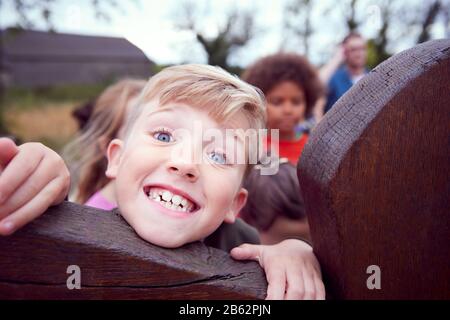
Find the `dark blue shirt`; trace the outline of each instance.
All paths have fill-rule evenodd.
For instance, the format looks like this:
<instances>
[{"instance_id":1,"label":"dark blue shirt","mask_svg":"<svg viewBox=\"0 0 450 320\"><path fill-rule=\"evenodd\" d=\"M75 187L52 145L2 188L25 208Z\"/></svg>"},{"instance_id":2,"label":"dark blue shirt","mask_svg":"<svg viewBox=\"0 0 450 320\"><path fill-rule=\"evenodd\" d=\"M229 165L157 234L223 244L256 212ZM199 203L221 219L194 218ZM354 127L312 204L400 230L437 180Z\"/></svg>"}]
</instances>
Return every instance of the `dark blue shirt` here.
<instances>
[{"instance_id":1,"label":"dark blue shirt","mask_svg":"<svg viewBox=\"0 0 450 320\"><path fill-rule=\"evenodd\" d=\"M343 95L352 87L353 83L351 79L351 76L348 71L345 65L337 70L331 78L328 84L328 89L327 100L324 111L325 113L329 111L337 100ZM369 72L366 69L365 73Z\"/></svg>"}]
</instances>

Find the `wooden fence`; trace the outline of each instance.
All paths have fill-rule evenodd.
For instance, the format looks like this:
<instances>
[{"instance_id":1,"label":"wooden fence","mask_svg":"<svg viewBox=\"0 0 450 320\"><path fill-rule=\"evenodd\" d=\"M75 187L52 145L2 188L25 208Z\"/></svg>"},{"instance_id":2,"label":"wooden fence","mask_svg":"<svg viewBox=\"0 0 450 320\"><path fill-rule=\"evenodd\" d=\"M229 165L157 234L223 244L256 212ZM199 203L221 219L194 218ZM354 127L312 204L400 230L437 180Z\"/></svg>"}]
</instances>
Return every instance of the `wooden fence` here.
<instances>
[{"instance_id":1,"label":"wooden fence","mask_svg":"<svg viewBox=\"0 0 450 320\"><path fill-rule=\"evenodd\" d=\"M341 98L314 131L304 151L298 172L310 224L314 249L322 266L328 297L338 299L387 299L450 298L450 195L450 40L440 40L426 43L396 55L376 68ZM263 272L256 262L239 262L232 260L226 252L195 243L175 250L159 248L140 239L117 212L110 213L69 203L64 203L48 210L43 216L10 237L0 238L0 299L261 299L265 297L267 286ZM68 290L67 283L73 264L81 270L81 289Z\"/></svg>"},{"instance_id":2,"label":"wooden fence","mask_svg":"<svg viewBox=\"0 0 450 320\"><path fill-rule=\"evenodd\" d=\"M303 153L298 173L310 224L314 249L323 269L327 291L333 297L341 299L450 299L450 40L436 40L420 45L396 55L376 68L339 100L314 131ZM377 268L381 289L369 289L374 283L372 276Z\"/></svg>"}]
</instances>

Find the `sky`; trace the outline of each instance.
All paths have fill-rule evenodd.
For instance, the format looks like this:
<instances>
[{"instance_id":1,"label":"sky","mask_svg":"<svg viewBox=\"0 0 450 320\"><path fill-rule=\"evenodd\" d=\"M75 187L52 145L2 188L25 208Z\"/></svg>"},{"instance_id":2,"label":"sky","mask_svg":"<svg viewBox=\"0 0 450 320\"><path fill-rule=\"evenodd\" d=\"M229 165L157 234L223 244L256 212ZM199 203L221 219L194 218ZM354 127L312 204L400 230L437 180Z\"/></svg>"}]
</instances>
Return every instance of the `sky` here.
<instances>
[{"instance_id":1,"label":"sky","mask_svg":"<svg viewBox=\"0 0 450 320\"><path fill-rule=\"evenodd\" d=\"M177 29L176 25L180 16L182 0L117 0L120 9L105 8L111 18L109 22L96 19L90 0L58 0L55 5L53 22L56 32L124 37L138 47L151 59L159 64L168 64L188 62L206 63L206 55L191 32ZM196 0L195 3L201 13L197 22L202 31L207 35L214 35L217 31L217 27L223 20L224 12L233 7L243 10L249 10L254 13L257 30L256 37L243 48L233 54L229 62L232 65L246 66L262 56L276 52L283 48L287 50L302 53L296 42L286 36L283 26L283 9L288 0ZM345 35L346 31L339 16L339 10L332 10L327 17L320 16L324 2L320 1L317 5L317 10L311 14L315 27L320 29L311 42L310 60L316 64L320 64L330 57L338 41ZM379 26L377 5L370 5L368 0L361 0L363 5L361 13L367 21L361 32L366 37L373 36ZM0 29L15 24L18 18L12 9L12 0L3 0L0 15ZM32 12L32 20L36 30L46 30L46 25L36 12ZM402 38L391 51L397 52L412 46L411 40ZM436 37L444 37L445 31L437 27L433 31Z\"/></svg>"}]
</instances>

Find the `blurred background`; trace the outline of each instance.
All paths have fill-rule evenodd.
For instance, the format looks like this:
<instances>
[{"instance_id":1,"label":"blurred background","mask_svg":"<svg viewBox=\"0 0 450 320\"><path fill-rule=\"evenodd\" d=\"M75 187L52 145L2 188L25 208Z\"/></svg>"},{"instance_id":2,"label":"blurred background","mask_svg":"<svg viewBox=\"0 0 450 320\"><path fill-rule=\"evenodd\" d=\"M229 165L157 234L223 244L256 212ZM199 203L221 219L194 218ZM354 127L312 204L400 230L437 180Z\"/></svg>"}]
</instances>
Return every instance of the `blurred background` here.
<instances>
[{"instance_id":1,"label":"blurred background","mask_svg":"<svg viewBox=\"0 0 450 320\"><path fill-rule=\"evenodd\" d=\"M123 77L147 78L167 66L182 63L207 63L220 66L238 75L250 64L260 57L280 51L294 52L305 55L317 68L324 65L334 54L343 37L351 31L358 31L367 41L368 49L367 66L372 68L392 55L427 40L441 38L450 38L450 0L282 0L274 1L240 0L155 1L151 0L0 0L0 134L11 134L21 142L40 141L59 151L74 135L78 128L72 114L74 109L95 98L106 86Z\"/></svg>"}]
</instances>

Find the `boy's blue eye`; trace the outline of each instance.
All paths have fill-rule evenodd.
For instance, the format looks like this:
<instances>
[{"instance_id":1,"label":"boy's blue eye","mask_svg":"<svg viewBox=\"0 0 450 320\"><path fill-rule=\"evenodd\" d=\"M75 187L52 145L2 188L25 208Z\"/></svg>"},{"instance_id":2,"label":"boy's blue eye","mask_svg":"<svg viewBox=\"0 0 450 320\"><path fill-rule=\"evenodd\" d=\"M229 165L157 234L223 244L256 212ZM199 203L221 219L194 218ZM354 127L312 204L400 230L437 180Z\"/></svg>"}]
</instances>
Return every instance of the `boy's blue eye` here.
<instances>
[{"instance_id":1,"label":"boy's blue eye","mask_svg":"<svg viewBox=\"0 0 450 320\"><path fill-rule=\"evenodd\" d=\"M215 152L211 152L210 154L209 152L209 158L213 161L219 164L226 164L226 156L223 154Z\"/></svg>"},{"instance_id":2,"label":"boy's blue eye","mask_svg":"<svg viewBox=\"0 0 450 320\"><path fill-rule=\"evenodd\" d=\"M167 143L172 141L172 137L170 133L164 132L158 132L153 135L153 136L156 140Z\"/></svg>"}]
</instances>

